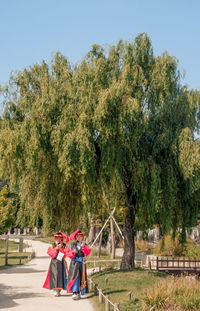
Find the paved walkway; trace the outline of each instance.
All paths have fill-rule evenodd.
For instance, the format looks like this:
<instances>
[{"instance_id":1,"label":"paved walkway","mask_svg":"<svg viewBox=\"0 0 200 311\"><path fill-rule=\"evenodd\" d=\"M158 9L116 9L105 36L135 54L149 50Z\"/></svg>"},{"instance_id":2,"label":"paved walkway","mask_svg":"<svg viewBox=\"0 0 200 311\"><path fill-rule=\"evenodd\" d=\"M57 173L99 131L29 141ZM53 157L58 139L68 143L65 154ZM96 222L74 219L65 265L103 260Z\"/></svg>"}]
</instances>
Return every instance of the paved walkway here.
<instances>
[{"instance_id":1,"label":"paved walkway","mask_svg":"<svg viewBox=\"0 0 200 311\"><path fill-rule=\"evenodd\" d=\"M52 291L48 290L42 288L47 272L50 261L50 257L46 253L49 244L29 240L28 243L32 243L32 247L36 253L36 258L27 264L3 270L0 270L0 310L10 311L62 311L66 310L75 311L95 311L90 303L89 298L85 297L77 301L73 301L70 294L69 296L64 290L61 297L54 297Z\"/></svg>"}]
</instances>

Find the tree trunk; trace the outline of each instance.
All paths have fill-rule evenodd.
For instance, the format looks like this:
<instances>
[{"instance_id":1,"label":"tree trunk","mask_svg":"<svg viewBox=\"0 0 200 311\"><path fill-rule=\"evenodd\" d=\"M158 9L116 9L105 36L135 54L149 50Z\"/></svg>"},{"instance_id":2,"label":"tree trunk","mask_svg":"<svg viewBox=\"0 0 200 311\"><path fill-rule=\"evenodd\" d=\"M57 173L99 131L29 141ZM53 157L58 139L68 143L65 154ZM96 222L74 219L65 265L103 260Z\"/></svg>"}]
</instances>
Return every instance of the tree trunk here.
<instances>
[{"instance_id":1,"label":"tree trunk","mask_svg":"<svg viewBox=\"0 0 200 311\"><path fill-rule=\"evenodd\" d=\"M124 251L120 268L123 269L134 269L135 263L134 264L135 254L135 249L134 232L133 228L135 220L134 208L133 206L129 206L126 215L124 227Z\"/></svg>"}]
</instances>

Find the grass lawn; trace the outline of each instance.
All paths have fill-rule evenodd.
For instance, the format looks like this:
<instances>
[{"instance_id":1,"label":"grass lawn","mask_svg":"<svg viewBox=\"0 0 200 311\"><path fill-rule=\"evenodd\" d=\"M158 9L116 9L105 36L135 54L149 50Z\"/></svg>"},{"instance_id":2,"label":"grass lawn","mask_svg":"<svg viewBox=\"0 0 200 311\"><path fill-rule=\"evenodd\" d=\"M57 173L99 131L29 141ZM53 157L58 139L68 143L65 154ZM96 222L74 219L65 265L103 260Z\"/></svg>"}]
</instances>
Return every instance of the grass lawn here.
<instances>
[{"instance_id":1,"label":"grass lawn","mask_svg":"<svg viewBox=\"0 0 200 311\"><path fill-rule=\"evenodd\" d=\"M19 242L11 241L9 239L8 243L8 247L10 251L17 251L19 246ZM0 240L0 252L4 252L5 251L6 241L1 239Z\"/></svg>"},{"instance_id":2,"label":"grass lawn","mask_svg":"<svg viewBox=\"0 0 200 311\"><path fill-rule=\"evenodd\" d=\"M18 239L17 241L15 241L9 240L8 243L8 250L11 251L18 251L19 245ZM1 239L0 240L0 252L5 252L6 242L5 240ZM28 244L27 246L24 242L23 244L23 248L29 247L28 246Z\"/></svg>"},{"instance_id":3,"label":"grass lawn","mask_svg":"<svg viewBox=\"0 0 200 311\"><path fill-rule=\"evenodd\" d=\"M28 261L28 256L31 255L31 252L27 252L19 253L18 250L19 246L19 242L17 242L9 240L8 243L8 264L9 265L5 266L5 251L6 241L1 239L0 240L0 269L2 269L15 265L23 264ZM26 246L26 244L24 244L24 249Z\"/></svg>"},{"instance_id":4,"label":"grass lawn","mask_svg":"<svg viewBox=\"0 0 200 311\"><path fill-rule=\"evenodd\" d=\"M104 295L109 295L110 299L113 303L120 303L120 311L137 311L142 310L142 301L145 296L146 290L152 287L153 284L159 280L166 279L167 275L164 273L160 273L156 271L149 271L143 270L139 268L133 271L121 271L117 270L105 271L96 273L91 277L94 282L98 284L98 288L102 289ZM105 307L104 302L101 306L98 302L98 296L93 297L93 302L95 306L95 310L104 311ZM132 290L132 298L130 302L127 295L130 290ZM108 279L108 283L106 285L106 279Z\"/></svg>"},{"instance_id":5,"label":"grass lawn","mask_svg":"<svg viewBox=\"0 0 200 311\"><path fill-rule=\"evenodd\" d=\"M0 269L4 269L10 267L14 265L18 265L23 264L29 261L28 258L29 254L30 255L32 254L28 252L25 253L13 252L8 253L8 264L9 265L5 266L5 254L4 252L0 252ZM21 259L21 263L20 261Z\"/></svg>"}]
</instances>

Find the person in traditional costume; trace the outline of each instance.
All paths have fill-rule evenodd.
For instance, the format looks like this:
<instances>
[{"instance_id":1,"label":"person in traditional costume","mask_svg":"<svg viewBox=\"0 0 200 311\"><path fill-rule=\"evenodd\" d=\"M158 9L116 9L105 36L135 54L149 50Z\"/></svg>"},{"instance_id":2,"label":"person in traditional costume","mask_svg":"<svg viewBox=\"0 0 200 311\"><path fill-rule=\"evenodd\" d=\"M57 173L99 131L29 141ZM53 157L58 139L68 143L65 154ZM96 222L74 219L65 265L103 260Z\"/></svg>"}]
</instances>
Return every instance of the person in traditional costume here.
<instances>
[{"instance_id":1,"label":"person in traditional costume","mask_svg":"<svg viewBox=\"0 0 200 311\"><path fill-rule=\"evenodd\" d=\"M43 287L44 288L48 289L53 290L54 294L57 298L60 294L61 290L65 290L67 289L67 285L68 269L67 264L64 258L66 257L66 248L67 250L66 244L62 241L65 239L67 244L68 241L69 243L69 237L65 234L61 232L57 232L59 233L54 234L55 242L51 245L49 247L47 251L47 254L52 258L49 267L48 273L45 281Z\"/></svg>"},{"instance_id":2,"label":"person in traditional costume","mask_svg":"<svg viewBox=\"0 0 200 311\"><path fill-rule=\"evenodd\" d=\"M76 300L81 298L81 295L83 295L88 292L87 276L86 271L86 265L84 261L84 258L90 254L91 250L91 248L83 241L84 237L87 234L82 233L80 229L77 229L75 232L70 235L70 240L72 241L74 240L67 249L67 255L71 260L70 266L69 267L68 278L67 289L67 293L72 293L72 299Z\"/></svg>"}]
</instances>

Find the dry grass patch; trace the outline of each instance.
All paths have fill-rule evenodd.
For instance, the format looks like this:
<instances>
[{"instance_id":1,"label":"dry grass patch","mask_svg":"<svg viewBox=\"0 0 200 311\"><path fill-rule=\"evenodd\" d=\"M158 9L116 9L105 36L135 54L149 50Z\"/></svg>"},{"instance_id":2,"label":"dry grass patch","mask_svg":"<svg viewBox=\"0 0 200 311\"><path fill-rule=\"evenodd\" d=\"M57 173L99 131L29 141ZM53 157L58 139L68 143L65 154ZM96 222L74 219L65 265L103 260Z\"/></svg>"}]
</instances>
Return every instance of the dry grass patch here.
<instances>
[{"instance_id":1,"label":"dry grass patch","mask_svg":"<svg viewBox=\"0 0 200 311\"><path fill-rule=\"evenodd\" d=\"M200 258L200 247L198 246L188 237L186 243L181 245L180 240L180 236L177 235L175 239L172 239L172 235L168 235L161 240L160 240L156 247L154 248L153 253L154 255L161 256L171 256L180 257L196 258Z\"/></svg>"},{"instance_id":2,"label":"dry grass patch","mask_svg":"<svg viewBox=\"0 0 200 311\"><path fill-rule=\"evenodd\" d=\"M148 251L146 250L151 251L153 248L153 246L149 243L147 241L141 240L136 240L135 243L135 250L138 251Z\"/></svg>"},{"instance_id":3,"label":"dry grass patch","mask_svg":"<svg viewBox=\"0 0 200 311\"><path fill-rule=\"evenodd\" d=\"M168 278L159 282L156 282L151 288L147 289L146 294L143 300L143 310L148 310L153 307L157 310L187 310L194 311L200 310L200 284L198 280L191 280L184 277L178 277L176 278Z\"/></svg>"}]
</instances>

